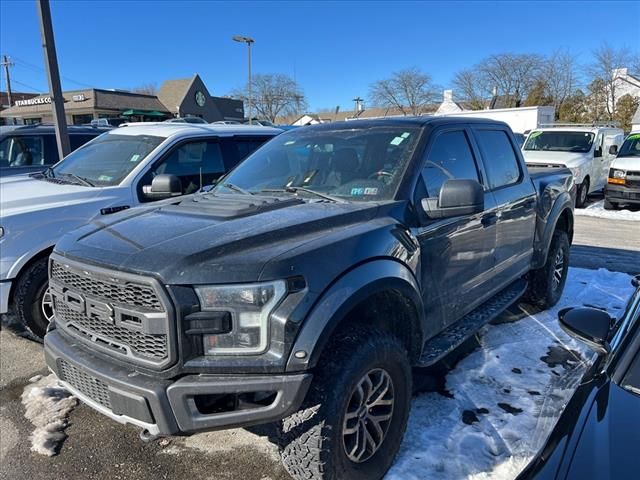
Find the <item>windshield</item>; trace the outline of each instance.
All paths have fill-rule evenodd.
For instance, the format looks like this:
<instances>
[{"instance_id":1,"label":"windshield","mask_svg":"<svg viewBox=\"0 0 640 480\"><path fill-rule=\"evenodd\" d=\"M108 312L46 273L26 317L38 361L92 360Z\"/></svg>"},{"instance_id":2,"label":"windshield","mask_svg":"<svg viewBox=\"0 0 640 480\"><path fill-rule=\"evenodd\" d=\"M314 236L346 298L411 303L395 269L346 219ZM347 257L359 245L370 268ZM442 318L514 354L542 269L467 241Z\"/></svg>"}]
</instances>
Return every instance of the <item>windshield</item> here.
<instances>
[{"instance_id":1,"label":"windshield","mask_svg":"<svg viewBox=\"0 0 640 480\"><path fill-rule=\"evenodd\" d=\"M590 151L594 138L594 133L588 132L554 131L534 131L530 133L524 146L524 151L553 151L576 152L586 152Z\"/></svg>"},{"instance_id":2,"label":"windshield","mask_svg":"<svg viewBox=\"0 0 640 480\"><path fill-rule=\"evenodd\" d=\"M80 178L95 186L112 186L117 185L154 149L166 139L159 137L143 135L130 135L104 134L68 155L65 159L53 167L53 176L63 178L70 175Z\"/></svg>"},{"instance_id":3,"label":"windshield","mask_svg":"<svg viewBox=\"0 0 640 480\"><path fill-rule=\"evenodd\" d=\"M319 198L314 192L349 201L375 201L392 199L405 169L414 152L419 136L419 128L409 127L382 126L371 128L359 128L355 126L349 129L344 128L332 130L307 128L294 130L276 137L245 160L216 187L216 191L243 191L247 193L258 193L276 190Z\"/></svg>"},{"instance_id":4,"label":"windshield","mask_svg":"<svg viewBox=\"0 0 640 480\"><path fill-rule=\"evenodd\" d=\"M636 157L640 157L640 133L636 133L628 136L621 147L617 157L629 157L631 156Z\"/></svg>"}]
</instances>

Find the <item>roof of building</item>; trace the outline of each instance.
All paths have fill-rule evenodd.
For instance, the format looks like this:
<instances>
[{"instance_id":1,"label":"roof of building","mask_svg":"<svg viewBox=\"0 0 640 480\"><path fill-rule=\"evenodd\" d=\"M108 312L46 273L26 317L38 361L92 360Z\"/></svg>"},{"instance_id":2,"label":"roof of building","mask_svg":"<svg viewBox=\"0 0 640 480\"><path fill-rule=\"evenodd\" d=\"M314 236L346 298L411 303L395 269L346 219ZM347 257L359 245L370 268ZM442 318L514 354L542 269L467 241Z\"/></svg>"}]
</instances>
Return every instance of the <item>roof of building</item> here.
<instances>
[{"instance_id":1,"label":"roof of building","mask_svg":"<svg viewBox=\"0 0 640 480\"><path fill-rule=\"evenodd\" d=\"M225 135L276 135L282 132L280 129L269 127L242 125L206 124L172 123L174 122L142 122L138 123L126 123L110 131L111 134L132 135L146 135L163 137L167 138L173 136L190 136L218 134Z\"/></svg>"},{"instance_id":2,"label":"roof of building","mask_svg":"<svg viewBox=\"0 0 640 480\"><path fill-rule=\"evenodd\" d=\"M156 97L163 103L168 110L172 110L181 104L188 90L196 79L200 77L196 74L190 78L172 80L168 80L163 83Z\"/></svg>"}]
</instances>

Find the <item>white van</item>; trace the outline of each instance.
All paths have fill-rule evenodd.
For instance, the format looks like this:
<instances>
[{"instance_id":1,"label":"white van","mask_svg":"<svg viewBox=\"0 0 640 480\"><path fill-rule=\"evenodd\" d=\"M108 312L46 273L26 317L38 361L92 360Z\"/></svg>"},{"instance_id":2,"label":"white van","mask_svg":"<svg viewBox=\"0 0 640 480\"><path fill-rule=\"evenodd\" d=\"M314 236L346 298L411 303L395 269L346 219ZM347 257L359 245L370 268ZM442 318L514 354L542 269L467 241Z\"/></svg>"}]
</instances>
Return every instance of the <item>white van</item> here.
<instances>
[{"instance_id":1,"label":"white van","mask_svg":"<svg viewBox=\"0 0 640 480\"><path fill-rule=\"evenodd\" d=\"M608 210L615 210L622 204L640 204L640 131L634 131L629 134L619 151L618 155L611 165L609 173L608 183L605 190L604 208Z\"/></svg>"},{"instance_id":2,"label":"white van","mask_svg":"<svg viewBox=\"0 0 640 480\"><path fill-rule=\"evenodd\" d=\"M549 127L536 129L531 131L522 149L525 160L528 165L550 167L566 167L572 171L577 186L576 207L583 207L589 193L603 189L607 182L609 168L624 140L624 134L623 130L614 126L598 126L559 124Z\"/></svg>"}]
</instances>

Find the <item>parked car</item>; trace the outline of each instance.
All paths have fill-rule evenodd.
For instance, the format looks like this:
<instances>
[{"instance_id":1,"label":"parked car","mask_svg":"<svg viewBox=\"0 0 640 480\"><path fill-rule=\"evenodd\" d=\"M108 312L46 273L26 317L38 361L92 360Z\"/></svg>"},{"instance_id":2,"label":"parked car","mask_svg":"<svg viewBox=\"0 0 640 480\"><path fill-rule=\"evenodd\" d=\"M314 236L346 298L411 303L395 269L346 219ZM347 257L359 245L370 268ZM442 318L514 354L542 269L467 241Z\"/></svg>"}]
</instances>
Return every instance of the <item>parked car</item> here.
<instances>
[{"instance_id":1,"label":"parked car","mask_svg":"<svg viewBox=\"0 0 640 480\"><path fill-rule=\"evenodd\" d=\"M610 168L608 178L608 182L605 188L604 208L608 210L613 210L618 208L622 204L640 204L640 132L632 132L625 140Z\"/></svg>"},{"instance_id":2,"label":"parked car","mask_svg":"<svg viewBox=\"0 0 640 480\"><path fill-rule=\"evenodd\" d=\"M34 126L21 126L4 130L0 134L0 177L42 171L59 161L59 156L56 141L54 127L50 125L36 125ZM68 126L71 150L73 151L109 129L78 126Z\"/></svg>"},{"instance_id":3,"label":"parked car","mask_svg":"<svg viewBox=\"0 0 640 480\"><path fill-rule=\"evenodd\" d=\"M91 126L116 127L128 122L128 119L120 117L114 118L100 118L91 120L90 124Z\"/></svg>"},{"instance_id":4,"label":"parked car","mask_svg":"<svg viewBox=\"0 0 640 480\"><path fill-rule=\"evenodd\" d=\"M622 129L611 126L598 126L563 125L536 129L530 132L523 147L524 158L527 164L554 168L563 167L569 168L573 173L577 186L576 207L584 207L589 193L600 190L606 185L610 165L624 139L624 133Z\"/></svg>"},{"instance_id":5,"label":"parked car","mask_svg":"<svg viewBox=\"0 0 640 480\"><path fill-rule=\"evenodd\" d=\"M165 121L165 122L170 123L180 123L201 124L208 124L208 122L203 119L199 117L192 116L188 116L186 117L171 118L166 120Z\"/></svg>"},{"instance_id":6,"label":"parked car","mask_svg":"<svg viewBox=\"0 0 640 480\"><path fill-rule=\"evenodd\" d=\"M238 125L242 124L241 122L232 120L222 120L221 121L217 121L211 122L211 124L220 125L218 124L227 125Z\"/></svg>"},{"instance_id":7,"label":"parked car","mask_svg":"<svg viewBox=\"0 0 640 480\"><path fill-rule=\"evenodd\" d=\"M526 292L530 301L547 308L558 301L566 281L573 228L573 177L568 169L529 173L509 127L505 123L465 118L419 117L330 123L287 131L254 153L225 177L211 192L98 219L58 241L50 261L50 283L56 317L45 338L46 363L72 393L111 419L141 427L144 438L269 423L275 430L284 465L294 478L382 478L396 455L407 424L412 394L411 367L435 364Z\"/></svg>"},{"instance_id":8,"label":"parked car","mask_svg":"<svg viewBox=\"0 0 640 480\"><path fill-rule=\"evenodd\" d=\"M561 415L557 424L540 452L520 476L518 480L534 479L538 480L555 479L573 480L584 479L612 480L636 478L638 471L638 446L640 442L640 277L636 277L633 282L636 290L629 301L625 312L619 320L615 320L603 311L591 308L565 309L559 315L561 325L568 334L584 342L599 354L598 358L587 372Z\"/></svg>"},{"instance_id":9,"label":"parked car","mask_svg":"<svg viewBox=\"0 0 640 480\"><path fill-rule=\"evenodd\" d=\"M52 313L50 297L47 293L47 258L54 245L63 234L91 220L101 223L112 213L154 201L195 192L202 186L212 183L267 140L281 132L277 129L162 123L132 125L111 130L67 156L64 160L42 173L0 178L0 313L6 313L12 302L18 316L37 336L43 336Z\"/></svg>"}]
</instances>

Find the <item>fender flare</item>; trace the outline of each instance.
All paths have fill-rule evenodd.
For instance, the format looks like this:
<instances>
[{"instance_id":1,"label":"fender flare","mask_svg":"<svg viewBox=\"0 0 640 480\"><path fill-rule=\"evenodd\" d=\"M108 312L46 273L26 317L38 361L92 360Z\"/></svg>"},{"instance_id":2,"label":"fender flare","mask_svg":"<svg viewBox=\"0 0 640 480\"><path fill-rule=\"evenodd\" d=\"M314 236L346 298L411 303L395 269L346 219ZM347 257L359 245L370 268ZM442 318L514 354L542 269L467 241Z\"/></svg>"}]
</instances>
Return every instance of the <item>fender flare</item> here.
<instances>
[{"instance_id":1,"label":"fender flare","mask_svg":"<svg viewBox=\"0 0 640 480\"><path fill-rule=\"evenodd\" d=\"M397 261L388 259L376 259L360 265L344 274L323 293L305 319L290 352L286 367L286 372L292 372L311 369L316 365L333 332L340 325L352 308L374 294L387 290L396 290L402 292L415 308L417 316L415 341L421 342L424 311L420 289L414 276L407 266ZM300 351L306 352L305 358L297 358L294 353Z\"/></svg>"},{"instance_id":2,"label":"fender flare","mask_svg":"<svg viewBox=\"0 0 640 480\"><path fill-rule=\"evenodd\" d=\"M573 199L569 193L563 192L556 200L551 210L548 215L540 242L539 247L535 251L532 264L532 268L539 268L545 265L548 253L554 233L556 229L558 221L564 212L568 210L569 216L568 234L571 242L574 222L573 205Z\"/></svg>"}]
</instances>

